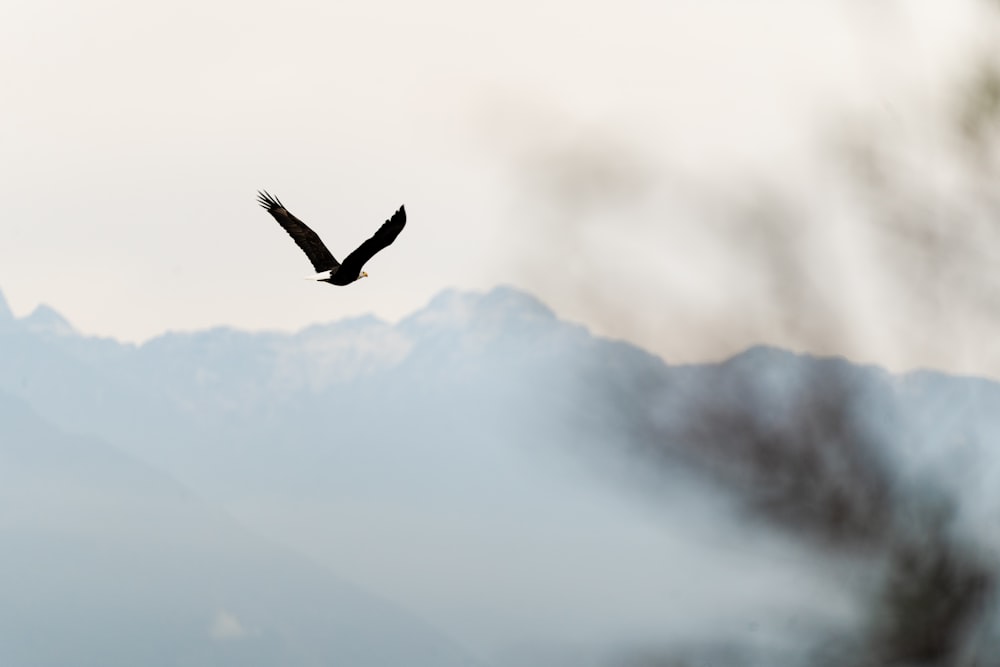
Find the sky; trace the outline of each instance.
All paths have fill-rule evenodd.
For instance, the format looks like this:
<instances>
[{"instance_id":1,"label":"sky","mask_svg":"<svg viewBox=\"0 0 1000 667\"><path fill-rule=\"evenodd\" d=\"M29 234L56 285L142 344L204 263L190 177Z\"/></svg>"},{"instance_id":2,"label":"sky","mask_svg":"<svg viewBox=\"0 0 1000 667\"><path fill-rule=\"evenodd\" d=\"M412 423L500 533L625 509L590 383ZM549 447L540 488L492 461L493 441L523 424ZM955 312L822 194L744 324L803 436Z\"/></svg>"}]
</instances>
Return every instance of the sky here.
<instances>
[{"instance_id":1,"label":"sky","mask_svg":"<svg viewBox=\"0 0 1000 667\"><path fill-rule=\"evenodd\" d=\"M418 309L442 288L483 289L504 283L531 290L561 314L609 335L630 339L676 362L717 358L759 341L848 355L901 368L927 365L1000 374L1000 358L983 352L989 333L978 320L958 332L940 328L925 308L886 315L894 294L878 292L855 234L813 239L806 252L838 272L809 278L838 288L830 313L858 323L848 336L824 337L828 322L798 328L773 323L797 316L798 301L738 269L740 253L761 237L711 225L732 212L719 202L750 200L758 183L774 183L822 203L821 141L835 123L860 116L919 131L947 98L956 77L991 36L982 3L757 0L753 3L527 0L502 3L297 0L280 5L229 0L156 2L14 0L5 4L0 29L0 70L3 74L0 174L0 287L15 313L24 316L41 302L54 306L84 333L140 342L167 331L219 326L285 330L370 312L392 321ZM257 189L270 190L323 237L337 257L344 256L403 203L410 222L398 241L365 267L371 277L346 289L302 282L312 267L254 200ZM919 344L901 344L898 339L917 325L925 332Z\"/></svg>"}]
</instances>

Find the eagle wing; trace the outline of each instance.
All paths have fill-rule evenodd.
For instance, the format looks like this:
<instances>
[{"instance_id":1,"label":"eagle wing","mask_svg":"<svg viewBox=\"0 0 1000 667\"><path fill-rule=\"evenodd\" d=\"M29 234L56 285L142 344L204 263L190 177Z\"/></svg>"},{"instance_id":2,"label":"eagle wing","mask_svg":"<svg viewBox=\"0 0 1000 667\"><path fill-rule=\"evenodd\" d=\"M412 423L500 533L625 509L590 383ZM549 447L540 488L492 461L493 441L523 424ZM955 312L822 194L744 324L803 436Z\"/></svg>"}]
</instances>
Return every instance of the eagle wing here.
<instances>
[{"instance_id":1,"label":"eagle wing","mask_svg":"<svg viewBox=\"0 0 1000 667\"><path fill-rule=\"evenodd\" d=\"M363 265L377 253L393 243L406 224L406 211L402 205L389 220L384 222L374 235L365 241L345 258L341 268L347 275L353 275L360 272Z\"/></svg>"},{"instance_id":2,"label":"eagle wing","mask_svg":"<svg viewBox=\"0 0 1000 667\"><path fill-rule=\"evenodd\" d=\"M340 266L337 261L316 233L287 210L279 200L266 192L259 192L258 201L272 216L291 237L298 246L307 256L317 273L323 272Z\"/></svg>"}]
</instances>

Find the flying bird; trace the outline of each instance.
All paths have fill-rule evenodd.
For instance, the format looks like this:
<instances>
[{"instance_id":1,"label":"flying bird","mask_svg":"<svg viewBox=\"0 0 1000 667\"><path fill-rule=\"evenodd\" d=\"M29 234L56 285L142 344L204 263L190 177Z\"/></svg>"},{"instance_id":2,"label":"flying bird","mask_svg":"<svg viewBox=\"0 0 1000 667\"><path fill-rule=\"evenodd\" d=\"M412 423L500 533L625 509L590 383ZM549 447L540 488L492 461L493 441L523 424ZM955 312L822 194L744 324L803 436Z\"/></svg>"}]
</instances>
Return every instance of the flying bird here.
<instances>
[{"instance_id":1,"label":"flying bird","mask_svg":"<svg viewBox=\"0 0 1000 667\"><path fill-rule=\"evenodd\" d=\"M315 232L289 212L279 200L266 192L258 191L258 201L276 220L306 255L312 264L317 274L313 279L335 285L344 286L369 275L362 268L375 254L392 244L404 227L407 220L403 205L377 230L373 236L365 241L346 257L342 263L337 261Z\"/></svg>"}]
</instances>

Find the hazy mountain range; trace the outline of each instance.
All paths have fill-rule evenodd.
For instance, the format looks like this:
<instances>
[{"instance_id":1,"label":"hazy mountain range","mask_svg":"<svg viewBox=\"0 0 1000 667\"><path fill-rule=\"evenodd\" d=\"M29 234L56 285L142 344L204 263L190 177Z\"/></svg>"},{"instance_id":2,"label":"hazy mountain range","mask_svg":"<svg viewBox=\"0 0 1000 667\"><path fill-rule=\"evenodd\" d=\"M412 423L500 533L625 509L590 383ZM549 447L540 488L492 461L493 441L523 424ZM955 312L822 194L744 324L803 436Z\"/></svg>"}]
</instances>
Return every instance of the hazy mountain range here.
<instances>
[{"instance_id":1,"label":"hazy mountain range","mask_svg":"<svg viewBox=\"0 0 1000 667\"><path fill-rule=\"evenodd\" d=\"M500 287L487 294L444 291L423 309L393 325L368 316L318 325L293 334L216 329L193 333L168 333L139 346L83 336L50 307L16 320L0 296L0 541L0 662L6 665L455 665L530 661L532 645L614 648L725 635L762 645L780 645L787 621L852 628L858 624L858 592L804 553L819 546L850 561L886 546L914 507L947 506L949 526L988 550L981 526L996 525L993 441L1000 432L1000 385L925 371L897 377L873 368L759 347L719 364L673 366L628 344L596 338L521 291ZM760 520L765 536L746 541L747 517ZM775 564L774 548L790 535L796 544Z\"/></svg>"}]
</instances>

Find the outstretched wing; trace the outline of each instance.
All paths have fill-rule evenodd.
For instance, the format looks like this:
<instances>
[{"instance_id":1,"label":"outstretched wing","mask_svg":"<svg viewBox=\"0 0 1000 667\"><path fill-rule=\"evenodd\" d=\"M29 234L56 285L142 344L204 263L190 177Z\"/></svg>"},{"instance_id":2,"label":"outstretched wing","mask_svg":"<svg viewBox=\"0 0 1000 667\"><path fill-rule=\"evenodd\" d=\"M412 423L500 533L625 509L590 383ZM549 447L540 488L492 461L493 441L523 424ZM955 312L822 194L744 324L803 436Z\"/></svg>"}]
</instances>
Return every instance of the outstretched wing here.
<instances>
[{"instance_id":1,"label":"outstretched wing","mask_svg":"<svg viewBox=\"0 0 1000 667\"><path fill-rule=\"evenodd\" d=\"M404 228L406 221L405 209L402 205L375 233L372 237L365 241L345 258L340 270L350 276L360 272L363 265L377 253L390 245Z\"/></svg>"},{"instance_id":2,"label":"outstretched wing","mask_svg":"<svg viewBox=\"0 0 1000 667\"><path fill-rule=\"evenodd\" d=\"M309 259L317 273L336 268L339 264L315 232L289 212L277 198L265 192L258 191L258 201L275 219L303 251Z\"/></svg>"}]
</instances>

